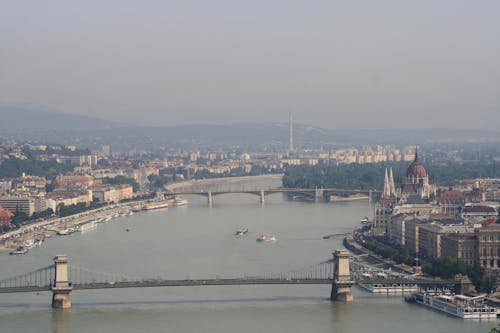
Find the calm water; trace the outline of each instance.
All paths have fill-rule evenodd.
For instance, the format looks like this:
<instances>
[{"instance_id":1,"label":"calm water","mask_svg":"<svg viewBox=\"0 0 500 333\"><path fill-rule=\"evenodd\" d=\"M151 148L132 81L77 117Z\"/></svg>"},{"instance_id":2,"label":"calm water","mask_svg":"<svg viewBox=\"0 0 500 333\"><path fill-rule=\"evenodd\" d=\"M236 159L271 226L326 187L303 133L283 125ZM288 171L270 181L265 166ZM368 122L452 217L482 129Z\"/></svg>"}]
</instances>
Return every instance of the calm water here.
<instances>
[{"instance_id":1,"label":"calm water","mask_svg":"<svg viewBox=\"0 0 500 333\"><path fill-rule=\"evenodd\" d=\"M24 256L10 256L6 253L0 254L0 279L48 265L55 254L68 254L72 264L98 271L135 276L172 278L237 277L287 271L312 265L329 258L333 250L341 247L342 238L323 240L324 235L347 232L360 223L359 219L372 212L365 201L333 204L289 202L280 194L267 196L265 206L260 206L258 196L241 194L216 196L214 207L207 207L205 197L189 196L190 206L141 213L113 220L88 233L48 239L41 248L34 249ZM73 307L70 311L53 311L50 307L51 293L27 294L0 294L0 332L273 332L488 332L496 323L464 321L403 302L401 298L376 296L354 288L355 303L347 304L329 302L330 286L213 286L208 287L150 288L71 292ZM254 240L262 233L273 233L279 240L272 244L261 244ZM250 228L247 236L235 239L234 232L243 227ZM267 181L265 185L273 186L277 183ZM245 184L246 188L262 185Z\"/></svg>"}]
</instances>

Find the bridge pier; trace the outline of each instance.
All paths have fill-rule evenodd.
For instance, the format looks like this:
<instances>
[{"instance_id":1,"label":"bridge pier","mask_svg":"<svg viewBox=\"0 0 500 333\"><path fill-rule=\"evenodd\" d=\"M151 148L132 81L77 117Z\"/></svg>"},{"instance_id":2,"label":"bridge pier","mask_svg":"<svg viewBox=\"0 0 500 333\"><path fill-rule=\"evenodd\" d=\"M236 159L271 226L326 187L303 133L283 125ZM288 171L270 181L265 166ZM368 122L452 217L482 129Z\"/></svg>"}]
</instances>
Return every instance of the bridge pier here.
<instances>
[{"instance_id":1,"label":"bridge pier","mask_svg":"<svg viewBox=\"0 0 500 333\"><path fill-rule=\"evenodd\" d=\"M260 193L260 202L263 206L265 203L265 191L261 190Z\"/></svg>"},{"instance_id":2,"label":"bridge pier","mask_svg":"<svg viewBox=\"0 0 500 333\"><path fill-rule=\"evenodd\" d=\"M54 271L55 269L54 280L51 289L53 294L52 301L52 308L60 309L64 309L71 308L70 294L72 287L68 277L68 257L65 255L56 255L53 260L54 260Z\"/></svg>"},{"instance_id":3,"label":"bridge pier","mask_svg":"<svg viewBox=\"0 0 500 333\"><path fill-rule=\"evenodd\" d=\"M324 201L324 190L320 188L315 188L315 198L314 196L315 202L319 202Z\"/></svg>"},{"instance_id":4,"label":"bridge pier","mask_svg":"<svg viewBox=\"0 0 500 333\"><path fill-rule=\"evenodd\" d=\"M208 204L211 208L213 204L213 195L211 191L209 191L207 192Z\"/></svg>"},{"instance_id":5,"label":"bridge pier","mask_svg":"<svg viewBox=\"0 0 500 333\"><path fill-rule=\"evenodd\" d=\"M349 252L345 250L336 250L333 252L334 260L334 270L332 286L331 295L331 300L334 301L350 302L353 301L352 291L351 288L354 283L351 279L350 275L349 258Z\"/></svg>"}]
</instances>

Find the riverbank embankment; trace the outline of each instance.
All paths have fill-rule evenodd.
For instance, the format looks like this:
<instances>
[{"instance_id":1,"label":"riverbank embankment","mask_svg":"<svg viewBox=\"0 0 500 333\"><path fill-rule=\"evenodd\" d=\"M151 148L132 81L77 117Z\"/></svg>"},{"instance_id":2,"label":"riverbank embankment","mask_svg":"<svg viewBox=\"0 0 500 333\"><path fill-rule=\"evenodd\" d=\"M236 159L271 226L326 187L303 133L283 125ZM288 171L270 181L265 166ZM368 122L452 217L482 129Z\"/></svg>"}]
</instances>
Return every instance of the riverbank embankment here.
<instances>
[{"instance_id":1,"label":"riverbank embankment","mask_svg":"<svg viewBox=\"0 0 500 333\"><path fill-rule=\"evenodd\" d=\"M43 235L48 232L55 233L61 230L71 228L91 221L102 215L111 215L121 210L131 209L135 206L144 204L145 200L138 200L124 203L113 204L96 209L64 217L53 217L40 221L25 225L20 228L0 235L0 252L14 248L24 241L30 238L35 238ZM174 191L191 186L208 185L219 183L228 183L252 180L281 179L283 174L266 174L266 175L235 177L214 178L197 180L190 180L168 185L168 191Z\"/></svg>"},{"instance_id":2,"label":"riverbank embankment","mask_svg":"<svg viewBox=\"0 0 500 333\"><path fill-rule=\"evenodd\" d=\"M346 248L355 254L358 255L364 254L379 262L387 265L391 267L395 271L401 271L410 274L415 274L414 267L403 264L399 264L393 260L384 258L378 255L372 251L364 247L355 240L354 234L348 234L344 239L343 244L345 248Z\"/></svg>"},{"instance_id":3,"label":"riverbank embankment","mask_svg":"<svg viewBox=\"0 0 500 333\"><path fill-rule=\"evenodd\" d=\"M18 246L24 241L31 238L43 237L47 233L57 233L57 231L75 227L82 224L92 221L99 217L115 214L121 210L130 210L135 206L145 204L145 200L114 204L72 215L64 217L52 217L48 219L23 226L20 228L0 235L0 252L12 249Z\"/></svg>"}]
</instances>

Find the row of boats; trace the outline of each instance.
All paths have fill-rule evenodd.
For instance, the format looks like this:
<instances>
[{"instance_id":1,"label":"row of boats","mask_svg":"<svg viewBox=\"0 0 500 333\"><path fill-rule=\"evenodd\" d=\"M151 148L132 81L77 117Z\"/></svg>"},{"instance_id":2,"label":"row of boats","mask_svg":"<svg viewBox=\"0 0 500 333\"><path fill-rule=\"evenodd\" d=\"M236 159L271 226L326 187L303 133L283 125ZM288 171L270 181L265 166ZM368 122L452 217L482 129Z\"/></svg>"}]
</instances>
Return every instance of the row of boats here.
<instances>
[{"instance_id":1,"label":"row of boats","mask_svg":"<svg viewBox=\"0 0 500 333\"><path fill-rule=\"evenodd\" d=\"M57 231L56 234L60 236L70 235L76 232L86 232L97 228L97 224L107 222L114 218L133 215L136 212L143 210L149 210L169 207L170 204L174 206L183 206L188 204L187 200L179 196L175 196L166 200L160 200L147 202L143 205L134 207L130 210L125 209L106 216L100 216L88 222L80 224L74 227L71 227ZM26 253L31 249L42 244L45 238L51 237L51 233L47 233L35 239L28 239L9 253L12 255L21 255Z\"/></svg>"},{"instance_id":2,"label":"row of boats","mask_svg":"<svg viewBox=\"0 0 500 333\"><path fill-rule=\"evenodd\" d=\"M261 234L256 240L256 241L261 242L273 242L277 240L277 239L274 235L268 234ZM235 233L235 236L243 236L247 234L248 232L248 228L244 228L244 229L237 230Z\"/></svg>"}]
</instances>

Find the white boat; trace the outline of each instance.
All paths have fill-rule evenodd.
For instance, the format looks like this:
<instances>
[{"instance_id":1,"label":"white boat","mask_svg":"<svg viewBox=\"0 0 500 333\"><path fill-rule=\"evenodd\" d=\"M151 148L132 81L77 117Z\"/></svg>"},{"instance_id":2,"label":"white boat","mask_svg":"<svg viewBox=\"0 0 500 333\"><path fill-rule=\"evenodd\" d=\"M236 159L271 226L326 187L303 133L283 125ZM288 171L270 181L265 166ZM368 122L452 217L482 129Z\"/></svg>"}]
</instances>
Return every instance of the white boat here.
<instances>
[{"instance_id":1,"label":"white boat","mask_svg":"<svg viewBox=\"0 0 500 333\"><path fill-rule=\"evenodd\" d=\"M256 241L261 242L273 242L277 240L275 236L268 234L264 234L262 235L256 239Z\"/></svg>"},{"instance_id":2,"label":"white boat","mask_svg":"<svg viewBox=\"0 0 500 333\"><path fill-rule=\"evenodd\" d=\"M369 223L369 221L368 217L365 216L364 218L360 220L361 224L365 224Z\"/></svg>"},{"instance_id":3,"label":"white boat","mask_svg":"<svg viewBox=\"0 0 500 333\"><path fill-rule=\"evenodd\" d=\"M154 201L156 202L151 202L144 205L142 209L145 210L150 210L163 208L167 208L169 205L167 201Z\"/></svg>"},{"instance_id":4,"label":"white boat","mask_svg":"<svg viewBox=\"0 0 500 333\"><path fill-rule=\"evenodd\" d=\"M57 232L57 235L67 235L71 234L75 232L75 229L73 228L67 228L69 229L64 229Z\"/></svg>"},{"instance_id":5,"label":"white boat","mask_svg":"<svg viewBox=\"0 0 500 333\"><path fill-rule=\"evenodd\" d=\"M80 232L84 232L95 229L97 226L96 221L93 221L77 226L77 230Z\"/></svg>"},{"instance_id":6,"label":"white boat","mask_svg":"<svg viewBox=\"0 0 500 333\"><path fill-rule=\"evenodd\" d=\"M358 283L359 286L368 291L372 293L379 294L400 294L413 293L418 290L418 285L414 283L389 283L391 282L383 283L369 283L369 281L363 281Z\"/></svg>"},{"instance_id":7,"label":"white boat","mask_svg":"<svg viewBox=\"0 0 500 333\"><path fill-rule=\"evenodd\" d=\"M30 249L34 247L36 244L34 243L36 243L34 239L29 239L25 240L22 244L22 247L26 249Z\"/></svg>"},{"instance_id":8,"label":"white boat","mask_svg":"<svg viewBox=\"0 0 500 333\"><path fill-rule=\"evenodd\" d=\"M450 315L465 319L496 319L498 311L496 308L488 306L484 302L485 295L474 297L468 297L470 296L427 292L417 292L404 299L410 302L414 302Z\"/></svg>"},{"instance_id":9,"label":"white boat","mask_svg":"<svg viewBox=\"0 0 500 333\"><path fill-rule=\"evenodd\" d=\"M248 232L248 228L244 228L246 229L241 229L235 232L235 236L242 236L247 234Z\"/></svg>"},{"instance_id":10,"label":"white boat","mask_svg":"<svg viewBox=\"0 0 500 333\"><path fill-rule=\"evenodd\" d=\"M175 197L173 202L172 205L175 206L180 206L187 205L188 203L188 201L182 197Z\"/></svg>"},{"instance_id":11,"label":"white boat","mask_svg":"<svg viewBox=\"0 0 500 333\"><path fill-rule=\"evenodd\" d=\"M27 249L22 246L19 247L9 253L11 255L19 255L24 254L28 252L28 249Z\"/></svg>"}]
</instances>

